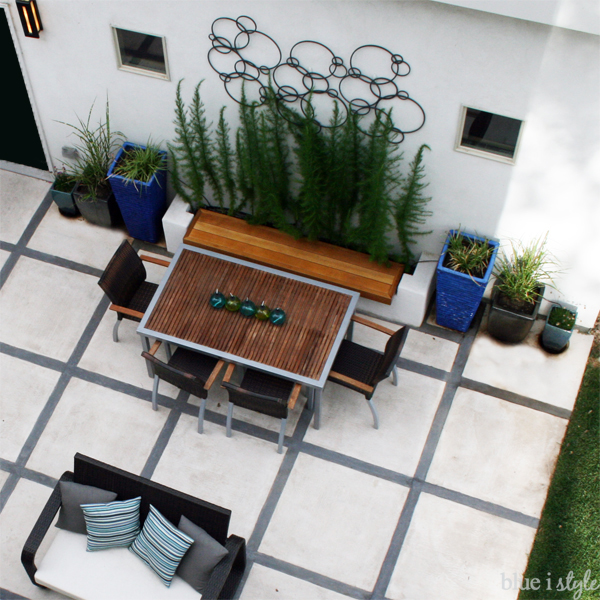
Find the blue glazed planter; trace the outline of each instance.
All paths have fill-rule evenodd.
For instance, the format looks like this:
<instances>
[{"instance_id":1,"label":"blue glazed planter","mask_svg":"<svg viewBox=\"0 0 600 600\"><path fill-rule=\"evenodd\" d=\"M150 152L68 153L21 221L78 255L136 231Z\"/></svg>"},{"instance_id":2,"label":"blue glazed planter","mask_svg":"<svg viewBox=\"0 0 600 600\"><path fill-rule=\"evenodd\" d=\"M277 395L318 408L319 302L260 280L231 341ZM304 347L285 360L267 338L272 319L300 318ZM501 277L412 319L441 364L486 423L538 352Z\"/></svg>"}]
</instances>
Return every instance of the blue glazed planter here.
<instances>
[{"instance_id":1,"label":"blue glazed planter","mask_svg":"<svg viewBox=\"0 0 600 600\"><path fill-rule=\"evenodd\" d=\"M487 270L483 278L471 277L470 275L458 272L443 266L444 261L451 237L458 232L451 230L441 253L436 272L437 277L436 292L436 321L439 325L463 332L467 331L481 302L487 285L491 276L499 245L497 241L487 240L488 244L494 248ZM461 232L463 237L484 242L485 239L477 236Z\"/></svg>"},{"instance_id":2,"label":"blue glazed planter","mask_svg":"<svg viewBox=\"0 0 600 600\"><path fill-rule=\"evenodd\" d=\"M158 242L162 236L162 225L161 220L166 210L166 151L159 151L165 158L165 168L155 173L151 180L147 183L136 181L130 181L121 176L114 173L114 169L125 152L132 148L144 148L146 147L126 142L119 151L109 170L108 175L111 186L129 234L134 238L153 243Z\"/></svg>"}]
</instances>

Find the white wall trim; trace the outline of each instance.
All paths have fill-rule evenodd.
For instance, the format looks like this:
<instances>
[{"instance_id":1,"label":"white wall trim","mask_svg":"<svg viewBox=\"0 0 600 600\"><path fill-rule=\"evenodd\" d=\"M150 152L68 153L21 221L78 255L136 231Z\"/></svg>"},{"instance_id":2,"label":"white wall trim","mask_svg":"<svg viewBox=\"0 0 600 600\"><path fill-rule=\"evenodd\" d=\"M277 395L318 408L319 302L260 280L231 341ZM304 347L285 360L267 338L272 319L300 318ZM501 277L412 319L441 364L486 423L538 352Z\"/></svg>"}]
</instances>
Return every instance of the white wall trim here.
<instances>
[{"instance_id":1,"label":"white wall trim","mask_svg":"<svg viewBox=\"0 0 600 600\"><path fill-rule=\"evenodd\" d=\"M7 16L7 20L22 73L37 129L41 142L43 151L50 171L52 171L53 165L52 159L42 125L33 90L27 70L18 35L19 30L14 24L13 15L11 12L11 5L7 2L0 1L0 9L4 9Z\"/></svg>"}]
</instances>

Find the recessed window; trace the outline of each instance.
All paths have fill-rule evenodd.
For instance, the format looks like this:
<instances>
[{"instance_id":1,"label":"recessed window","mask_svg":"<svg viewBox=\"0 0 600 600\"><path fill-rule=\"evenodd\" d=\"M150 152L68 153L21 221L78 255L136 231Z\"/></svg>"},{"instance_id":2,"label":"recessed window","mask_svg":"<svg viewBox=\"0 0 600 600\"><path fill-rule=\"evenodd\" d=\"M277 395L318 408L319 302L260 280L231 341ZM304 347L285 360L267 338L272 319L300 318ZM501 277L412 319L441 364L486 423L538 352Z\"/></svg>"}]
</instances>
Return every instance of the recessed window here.
<instances>
[{"instance_id":1,"label":"recessed window","mask_svg":"<svg viewBox=\"0 0 600 600\"><path fill-rule=\"evenodd\" d=\"M158 77L164 79L169 79L166 55L166 47L164 37L122 29L113 27L119 64L119 68L128 71Z\"/></svg>"},{"instance_id":2,"label":"recessed window","mask_svg":"<svg viewBox=\"0 0 600 600\"><path fill-rule=\"evenodd\" d=\"M457 149L466 152L506 162L514 163L522 126L522 121L517 119L495 114L477 109L463 107L461 124Z\"/></svg>"}]
</instances>

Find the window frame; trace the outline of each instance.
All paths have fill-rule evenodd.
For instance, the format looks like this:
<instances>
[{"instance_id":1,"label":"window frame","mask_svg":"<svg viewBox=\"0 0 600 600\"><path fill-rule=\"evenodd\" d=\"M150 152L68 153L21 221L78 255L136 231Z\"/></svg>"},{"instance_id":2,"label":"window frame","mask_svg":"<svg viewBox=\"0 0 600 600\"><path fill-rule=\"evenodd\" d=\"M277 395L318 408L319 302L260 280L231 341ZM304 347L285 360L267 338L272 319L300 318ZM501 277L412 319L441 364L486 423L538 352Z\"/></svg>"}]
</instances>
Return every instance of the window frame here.
<instances>
[{"instance_id":1,"label":"window frame","mask_svg":"<svg viewBox=\"0 0 600 600\"><path fill-rule=\"evenodd\" d=\"M512 165L516 164L518 154L525 124L524 120L514 116L492 112L488 109L481 108L475 105L462 105L460 113L459 124L456 139L455 150L463 153ZM461 145L467 113L468 109L476 110L492 114L498 116L516 120L520 122L519 132L515 143L513 156L509 157L486 150Z\"/></svg>"},{"instance_id":2,"label":"window frame","mask_svg":"<svg viewBox=\"0 0 600 600\"><path fill-rule=\"evenodd\" d=\"M163 80L170 81L170 75L167 52L166 37L158 34L136 30L115 25L111 25L112 32L115 48L118 69L127 72L151 77ZM159 38L162 42L162 46L165 69L165 73L162 73L141 67L136 67L122 63L122 59L117 30L125 31Z\"/></svg>"}]
</instances>

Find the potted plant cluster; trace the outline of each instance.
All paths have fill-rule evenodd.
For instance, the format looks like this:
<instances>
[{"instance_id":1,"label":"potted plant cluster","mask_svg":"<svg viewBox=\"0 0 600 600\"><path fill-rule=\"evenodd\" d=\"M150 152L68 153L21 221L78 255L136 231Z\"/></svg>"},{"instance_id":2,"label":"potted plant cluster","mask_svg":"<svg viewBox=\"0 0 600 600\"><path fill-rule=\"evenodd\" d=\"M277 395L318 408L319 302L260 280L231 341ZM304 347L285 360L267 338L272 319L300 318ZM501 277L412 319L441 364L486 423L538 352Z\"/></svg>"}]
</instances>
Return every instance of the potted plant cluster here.
<instances>
[{"instance_id":1,"label":"potted plant cluster","mask_svg":"<svg viewBox=\"0 0 600 600\"><path fill-rule=\"evenodd\" d=\"M126 142L119 151L108 172L108 177L129 234L134 238L153 243L157 242L162 237L161 221L166 209L166 152L159 149L149 142L146 146Z\"/></svg>"},{"instance_id":2,"label":"potted plant cluster","mask_svg":"<svg viewBox=\"0 0 600 600\"><path fill-rule=\"evenodd\" d=\"M59 171L55 170L55 179L50 190L51 196L58 208L60 213L65 216L74 217L80 214L75 204L73 197L73 193L77 184L76 180L72 174L68 173L64 167Z\"/></svg>"},{"instance_id":3,"label":"potted plant cluster","mask_svg":"<svg viewBox=\"0 0 600 600\"><path fill-rule=\"evenodd\" d=\"M553 353L560 353L567 349L577 318L577 308L573 305L563 302L558 302L553 304L547 316L547 319L540 339L542 347L547 351Z\"/></svg>"},{"instance_id":4,"label":"potted plant cluster","mask_svg":"<svg viewBox=\"0 0 600 600\"><path fill-rule=\"evenodd\" d=\"M72 128L75 135L79 141L75 146L78 152L79 157L72 171L72 175L78 183L73 193L76 206L87 221L100 226L110 227L120 222L120 214L108 178L108 172L122 137L121 133L112 131L110 127L109 110L109 105L107 100L105 119L94 129L90 124L93 107L91 107L86 121L79 119L79 125L63 123Z\"/></svg>"},{"instance_id":5,"label":"potted plant cluster","mask_svg":"<svg viewBox=\"0 0 600 600\"><path fill-rule=\"evenodd\" d=\"M463 332L467 331L480 304L492 273L498 249L498 242L456 230L450 230L437 265L436 306L436 322L440 325Z\"/></svg>"},{"instance_id":6,"label":"potted plant cluster","mask_svg":"<svg viewBox=\"0 0 600 600\"><path fill-rule=\"evenodd\" d=\"M517 244L511 244L511 250L508 254L503 253L496 263L496 277L488 321L488 333L497 340L507 343L518 343L524 340L529 333L536 319L544 293L545 285L552 283L552 276L556 271L551 268L556 263L546 248L547 236L534 241L528 246Z\"/></svg>"}]
</instances>

